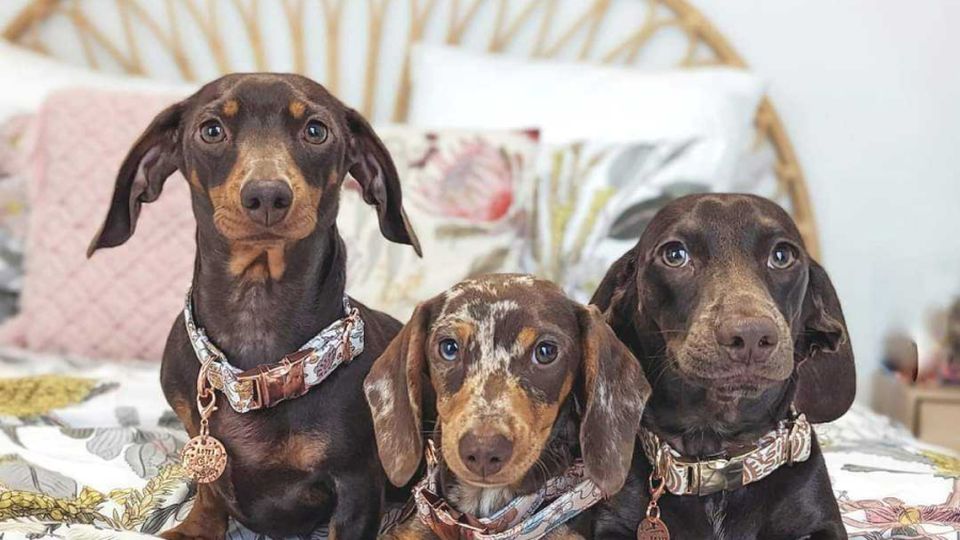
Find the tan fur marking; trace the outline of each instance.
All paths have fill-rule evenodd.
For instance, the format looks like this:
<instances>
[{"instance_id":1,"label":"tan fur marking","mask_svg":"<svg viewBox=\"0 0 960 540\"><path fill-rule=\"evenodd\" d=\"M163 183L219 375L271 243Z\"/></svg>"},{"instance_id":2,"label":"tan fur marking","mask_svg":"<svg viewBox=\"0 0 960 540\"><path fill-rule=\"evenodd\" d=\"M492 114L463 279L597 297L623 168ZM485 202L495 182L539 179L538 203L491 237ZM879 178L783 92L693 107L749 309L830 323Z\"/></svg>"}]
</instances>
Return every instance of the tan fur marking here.
<instances>
[{"instance_id":1,"label":"tan fur marking","mask_svg":"<svg viewBox=\"0 0 960 540\"><path fill-rule=\"evenodd\" d=\"M516 342L517 344L518 350L527 350L533 345L538 335L536 330L531 327L523 327L518 334Z\"/></svg>"},{"instance_id":2,"label":"tan fur marking","mask_svg":"<svg viewBox=\"0 0 960 540\"><path fill-rule=\"evenodd\" d=\"M249 151L245 146L241 146L235 163L226 180L221 184L211 188L209 194L214 211L214 224L221 233L229 239L236 239L245 235L249 235L251 227L243 209L240 194L246 174L247 163L249 159Z\"/></svg>"},{"instance_id":3,"label":"tan fur marking","mask_svg":"<svg viewBox=\"0 0 960 540\"><path fill-rule=\"evenodd\" d=\"M224 182L208 191L214 210L214 225L230 242L231 254L229 268L231 275L259 281L282 279L285 272L285 252L288 244L306 237L314 230L317 220L317 210L323 190L309 184L289 153L282 145L260 144L247 144L240 147L236 163ZM285 219L281 222L267 229L251 221L242 207L240 194L246 182L263 177L281 178L289 182L293 195L293 203ZM278 236L276 240L247 240L265 232Z\"/></svg>"},{"instance_id":4,"label":"tan fur marking","mask_svg":"<svg viewBox=\"0 0 960 540\"><path fill-rule=\"evenodd\" d=\"M514 443L513 455L504 468L493 477L496 481L511 485L521 480L539 456L548 439L560 405L565 399L573 385L573 374L568 374L561 391L561 399L554 403L535 403L514 377L497 373L486 377L474 375L469 377L454 395L438 396L437 409L443 426L441 446L445 460L453 472L460 478L468 478L472 476L461 459L457 450L460 440L467 432L481 428L501 433ZM490 389L496 389L495 396L490 396Z\"/></svg>"},{"instance_id":5,"label":"tan fur marking","mask_svg":"<svg viewBox=\"0 0 960 540\"><path fill-rule=\"evenodd\" d=\"M305 112L306 108L305 104L303 102L296 100L290 102L288 107L289 111L293 118L298 119L302 118Z\"/></svg>"},{"instance_id":6,"label":"tan fur marking","mask_svg":"<svg viewBox=\"0 0 960 540\"><path fill-rule=\"evenodd\" d=\"M459 321L452 323L451 326L461 343L466 343L472 338L475 331L475 326L473 323L466 321Z\"/></svg>"},{"instance_id":7,"label":"tan fur marking","mask_svg":"<svg viewBox=\"0 0 960 540\"><path fill-rule=\"evenodd\" d=\"M261 283L266 282L269 276L268 266L259 260L247 268L243 275L244 279L253 282Z\"/></svg>"},{"instance_id":8,"label":"tan fur marking","mask_svg":"<svg viewBox=\"0 0 960 540\"><path fill-rule=\"evenodd\" d=\"M592 388L598 376L599 368L599 343L596 335L591 334L584 340L585 344L583 355L584 360L583 364L584 376L587 388Z\"/></svg>"},{"instance_id":9,"label":"tan fur marking","mask_svg":"<svg viewBox=\"0 0 960 540\"><path fill-rule=\"evenodd\" d=\"M272 280L277 281L281 279L285 271L285 247L282 243L278 245L266 248L269 273Z\"/></svg>"},{"instance_id":10,"label":"tan fur marking","mask_svg":"<svg viewBox=\"0 0 960 540\"><path fill-rule=\"evenodd\" d=\"M293 203L285 219L270 228L269 232L287 241L300 240L312 233L317 221L317 209L323 190L310 185L290 154L281 143L241 144L236 161L226 180L221 184L209 190L214 209L214 225L229 240L240 240L263 232L263 228L249 220L242 206L240 192L247 181L264 178L275 179L285 179L289 184L293 193Z\"/></svg>"},{"instance_id":11,"label":"tan fur marking","mask_svg":"<svg viewBox=\"0 0 960 540\"><path fill-rule=\"evenodd\" d=\"M237 277L245 274L254 265L256 261L264 252L263 248L259 246L246 244L238 242L235 242L230 245L229 273L233 276Z\"/></svg>"},{"instance_id":12,"label":"tan fur marking","mask_svg":"<svg viewBox=\"0 0 960 540\"><path fill-rule=\"evenodd\" d=\"M226 101L223 106L222 110L224 115L228 117L233 117L238 113L239 109L239 104L237 100L232 99Z\"/></svg>"},{"instance_id":13,"label":"tan fur marking","mask_svg":"<svg viewBox=\"0 0 960 540\"><path fill-rule=\"evenodd\" d=\"M422 540L435 537L431 529L420 521L415 512L407 520L397 525L382 536L382 540Z\"/></svg>"},{"instance_id":14,"label":"tan fur marking","mask_svg":"<svg viewBox=\"0 0 960 540\"><path fill-rule=\"evenodd\" d=\"M188 183L194 190L198 192L202 192L203 190L198 174L194 169L190 174L188 178Z\"/></svg>"},{"instance_id":15,"label":"tan fur marking","mask_svg":"<svg viewBox=\"0 0 960 540\"><path fill-rule=\"evenodd\" d=\"M299 434L289 436L283 443L282 448L276 455L278 462L306 472L313 469L326 457L328 445L326 441L319 437Z\"/></svg>"},{"instance_id":16,"label":"tan fur marking","mask_svg":"<svg viewBox=\"0 0 960 540\"><path fill-rule=\"evenodd\" d=\"M172 407L177 416L183 424L188 433L192 436L196 436L199 432L197 427L194 422L193 415L193 407L191 403L187 401L178 399L172 403Z\"/></svg>"}]
</instances>

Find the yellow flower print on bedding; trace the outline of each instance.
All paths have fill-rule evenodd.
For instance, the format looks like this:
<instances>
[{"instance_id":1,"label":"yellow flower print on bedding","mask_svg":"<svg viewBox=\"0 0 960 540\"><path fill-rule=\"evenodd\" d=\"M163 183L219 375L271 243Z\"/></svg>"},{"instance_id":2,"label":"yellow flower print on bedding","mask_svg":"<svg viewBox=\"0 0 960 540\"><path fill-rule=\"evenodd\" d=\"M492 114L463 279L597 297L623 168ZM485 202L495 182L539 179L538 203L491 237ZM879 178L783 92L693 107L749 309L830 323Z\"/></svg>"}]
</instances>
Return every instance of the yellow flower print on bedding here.
<instances>
[{"instance_id":1,"label":"yellow flower print on bedding","mask_svg":"<svg viewBox=\"0 0 960 540\"><path fill-rule=\"evenodd\" d=\"M927 459L935 468L939 476L948 477L960 478L960 458L950 455L938 452L926 450L922 450L918 452Z\"/></svg>"},{"instance_id":2,"label":"yellow flower print on bedding","mask_svg":"<svg viewBox=\"0 0 960 540\"><path fill-rule=\"evenodd\" d=\"M28 417L46 414L54 410L77 404L85 400L96 386L98 381L92 379L54 375L42 375L29 377L0 379L0 416Z\"/></svg>"},{"instance_id":3,"label":"yellow flower print on bedding","mask_svg":"<svg viewBox=\"0 0 960 540\"><path fill-rule=\"evenodd\" d=\"M4 520L22 517L28 517L44 521L54 521L72 523L92 523L101 517L98 510L100 505L105 499L103 494L85 487L76 498L58 498L39 493L13 490L0 492L0 520Z\"/></svg>"},{"instance_id":4,"label":"yellow flower print on bedding","mask_svg":"<svg viewBox=\"0 0 960 540\"><path fill-rule=\"evenodd\" d=\"M106 495L88 487L83 488L76 497L56 497L34 492L15 490L4 491L0 485L0 521L16 518L26 518L48 522L95 524L118 530L135 530L143 524L176 489L185 488L188 478L180 464L171 464L161 468L158 474L149 480L142 489L116 489Z\"/></svg>"}]
</instances>

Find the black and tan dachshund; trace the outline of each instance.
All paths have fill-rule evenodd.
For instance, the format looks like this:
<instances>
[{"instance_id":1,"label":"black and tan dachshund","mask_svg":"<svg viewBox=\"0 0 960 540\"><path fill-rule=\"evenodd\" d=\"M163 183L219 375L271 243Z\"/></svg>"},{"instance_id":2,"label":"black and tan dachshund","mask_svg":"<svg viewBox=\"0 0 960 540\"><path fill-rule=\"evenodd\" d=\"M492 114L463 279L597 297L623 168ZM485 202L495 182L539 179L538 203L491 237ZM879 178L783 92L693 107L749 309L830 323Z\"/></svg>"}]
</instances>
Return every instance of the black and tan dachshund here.
<instances>
[{"instance_id":1,"label":"black and tan dachshund","mask_svg":"<svg viewBox=\"0 0 960 540\"><path fill-rule=\"evenodd\" d=\"M795 420L792 405L811 422L832 421L849 409L855 394L855 366L840 304L826 272L806 251L795 224L784 210L766 199L744 195L701 195L681 198L664 207L647 227L637 245L612 266L591 301L606 313L611 326L641 362L653 388L640 431L657 436L659 456L658 476L664 463L680 463L673 484L687 488L687 494L664 493L657 503L672 538L786 539L847 537L816 437ZM624 489L600 508L595 525L596 539L635 538L652 493L649 484L657 449L645 452L637 447L630 477ZM780 436L765 439L767 452L751 462L737 459L756 449L762 437L780 428ZM710 464L713 474L700 474Z\"/></svg>"},{"instance_id":2,"label":"black and tan dachshund","mask_svg":"<svg viewBox=\"0 0 960 540\"><path fill-rule=\"evenodd\" d=\"M348 173L360 183L365 200L376 208L382 234L393 241L420 248L402 209L399 178L387 150L364 119L313 81L296 75L236 74L211 82L190 97L162 111L134 145L120 169L107 219L89 250L122 245L133 233L142 204L157 200L166 178L179 169L190 184L197 227L197 247L192 297L196 322L236 368L253 371L293 353L322 329L344 317L345 247L335 224L341 185ZM361 386L371 365L402 326L392 318L352 301L364 324L364 351L303 396L242 414L231 409L222 395L209 424L212 435L224 443L228 456L226 469L216 482L199 485L198 496L185 523L164 534L169 538L223 538L229 514L254 531L277 537L308 533L327 519L337 540L374 538L379 525L385 478L377 456L372 421ZM181 316L175 321L165 349L161 375L163 392L192 437L198 435L197 383L200 366ZM271 393L303 390L302 379L286 379Z\"/></svg>"}]
</instances>

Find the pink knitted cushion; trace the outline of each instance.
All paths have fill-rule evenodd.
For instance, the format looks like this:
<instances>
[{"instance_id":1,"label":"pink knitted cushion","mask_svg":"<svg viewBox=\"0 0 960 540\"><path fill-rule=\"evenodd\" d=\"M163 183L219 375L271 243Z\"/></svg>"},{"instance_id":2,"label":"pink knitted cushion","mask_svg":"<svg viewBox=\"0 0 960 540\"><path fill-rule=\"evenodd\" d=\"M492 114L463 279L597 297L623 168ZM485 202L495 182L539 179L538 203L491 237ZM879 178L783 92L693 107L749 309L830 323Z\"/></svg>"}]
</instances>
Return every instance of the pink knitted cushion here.
<instances>
[{"instance_id":1,"label":"pink knitted cushion","mask_svg":"<svg viewBox=\"0 0 960 540\"><path fill-rule=\"evenodd\" d=\"M194 226L187 183L179 173L169 179L160 200L143 208L135 235L124 246L99 251L88 261L84 252L106 214L117 171L131 144L161 109L177 99L171 96L91 90L73 90L52 95L38 114L28 197L31 210L25 250L26 273L19 314L0 329L0 341L38 351L75 354L98 358L159 360L169 331L190 281L194 254Z\"/></svg>"}]
</instances>

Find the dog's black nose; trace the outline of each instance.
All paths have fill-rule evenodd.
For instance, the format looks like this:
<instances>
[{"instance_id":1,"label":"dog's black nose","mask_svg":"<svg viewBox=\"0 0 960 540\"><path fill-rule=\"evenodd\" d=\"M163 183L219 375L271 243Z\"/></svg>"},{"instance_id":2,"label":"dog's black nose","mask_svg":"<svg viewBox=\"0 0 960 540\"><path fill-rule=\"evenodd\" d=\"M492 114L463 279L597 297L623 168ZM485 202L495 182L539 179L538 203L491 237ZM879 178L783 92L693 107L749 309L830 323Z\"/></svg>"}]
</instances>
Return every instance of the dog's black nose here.
<instances>
[{"instance_id":1,"label":"dog's black nose","mask_svg":"<svg viewBox=\"0 0 960 540\"><path fill-rule=\"evenodd\" d=\"M499 434L491 435L478 435L470 431L460 439L458 451L461 459L470 471L482 477L486 477L497 473L510 458L513 450L513 443L504 436Z\"/></svg>"},{"instance_id":2,"label":"dog's black nose","mask_svg":"<svg viewBox=\"0 0 960 540\"><path fill-rule=\"evenodd\" d=\"M743 363L763 362L769 359L778 342L778 330L773 320L767 317L737 317L725 320L721 323L717 331L717 341L728 353L732 360Z\"/></svg>"},{"instance_id":3,"label":"dog's black nose","mask_svg":"<svg viewBox=\"0 0 960 540\"><path fill-rule=\"evenodd\" d=\"M255 222L268 227L281 222L287 214L293 199L293 193L287 182L280 180L254 180L246 183L241 190L241 202L248 216Z\"/></svg>"}]
</instances>

